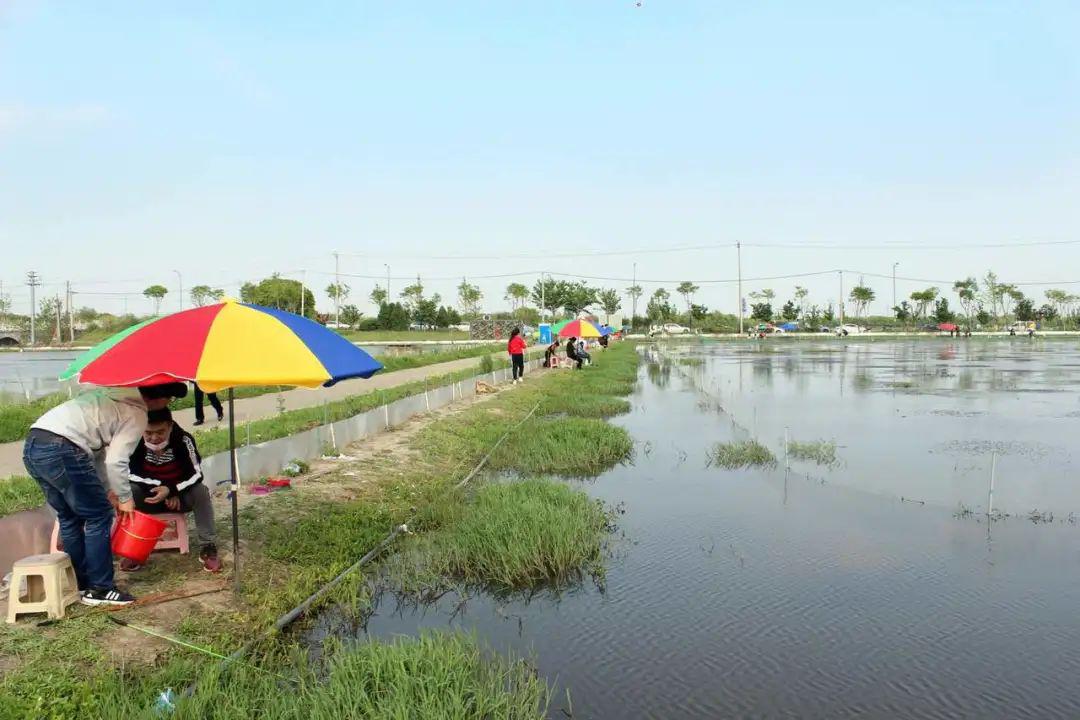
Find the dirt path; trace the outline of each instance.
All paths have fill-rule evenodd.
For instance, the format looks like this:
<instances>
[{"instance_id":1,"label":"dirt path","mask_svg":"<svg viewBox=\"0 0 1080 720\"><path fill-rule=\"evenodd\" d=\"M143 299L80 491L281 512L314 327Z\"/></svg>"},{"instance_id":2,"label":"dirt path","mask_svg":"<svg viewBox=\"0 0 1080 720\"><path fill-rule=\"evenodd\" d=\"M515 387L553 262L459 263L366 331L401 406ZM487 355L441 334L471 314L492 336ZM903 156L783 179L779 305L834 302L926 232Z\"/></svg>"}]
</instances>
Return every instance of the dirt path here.
<instances>
[{"instance_id":1,"label":"dirt path","mask_svg":"<svg viewBox=\"0 0 1080 720\"><path fill-rule=\"evenodd\" d=\"M329 388L310 389L300 388L283 392L285 410L295 410L320 405L325 401L335 401L354 395L383 390L477 366L480 357L474 357L376 375L369 380L348 380ZM277 415L279 411L277 393L234 401L237 424ZM0 481L12 475L26 475L22 460L22 441L0 444ZM195 420L194 410L190 408L173 413L180 425L190 430ZM208 423L205 427L212 427L217 424L213 409L207 405L206 411ZM532 347L529 354L536 354L543 351L543 347ZM502 351L492 354L496 358L502 358L506 354Z\"/></svg>"}]
</instances>

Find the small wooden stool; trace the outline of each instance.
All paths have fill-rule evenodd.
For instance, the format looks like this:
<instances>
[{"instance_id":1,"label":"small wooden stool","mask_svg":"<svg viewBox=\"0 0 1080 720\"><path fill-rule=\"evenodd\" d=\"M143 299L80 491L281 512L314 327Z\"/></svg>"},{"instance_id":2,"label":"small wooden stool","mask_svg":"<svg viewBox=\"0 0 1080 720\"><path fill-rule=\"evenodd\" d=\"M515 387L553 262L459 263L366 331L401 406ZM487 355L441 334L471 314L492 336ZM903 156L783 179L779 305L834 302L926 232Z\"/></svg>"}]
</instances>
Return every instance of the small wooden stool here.
<instances>
[{"instance_id":1,"label":"small wooden stool","mask_svg":"<svg viewBox=\"0 0 1080 720\"><path fill-rule=\"evenodd\" d=\"M49 618L64 618L66 606L79 600L79 591L74 570L69 557L65 552L31 556L16 561L13 566L8 602L7 623L15 623L19 614L46 612ZM20 588L24 577L27 584L27 596L20 596Z\"/></svg>"},{"instance_id":2,"label":"small wooden stool","mask_svg":"<svg viewBox=\"0 0 1080 720\"><path fill-rule=\"evenodd\" d=\"M169 525L155 547L155 551L159 550L178 549L180 554L189 554L189 533L185 513L160 513L152 516Z\"/></svg>"}]
</instances>

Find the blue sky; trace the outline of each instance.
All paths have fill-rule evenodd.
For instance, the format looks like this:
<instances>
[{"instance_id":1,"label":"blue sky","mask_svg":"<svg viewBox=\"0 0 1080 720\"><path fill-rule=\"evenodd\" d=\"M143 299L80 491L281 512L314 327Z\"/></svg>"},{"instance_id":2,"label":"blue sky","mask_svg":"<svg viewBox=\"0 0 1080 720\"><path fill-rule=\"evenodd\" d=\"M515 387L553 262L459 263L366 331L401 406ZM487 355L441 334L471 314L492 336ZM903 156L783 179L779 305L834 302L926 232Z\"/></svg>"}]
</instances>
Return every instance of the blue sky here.
<instances>
[{"instance_id":1,"label":"blue sky","mask_svg":"<svg viewBox=\"0 0 1080 720\"><path fill-rule=\"evenodd\" d=\"M734 241L744 242L743 275L757 277L842 268L888 275L897 261L900 277L951 279L992 269L1013 281L1080 280L1080 245L931 249L946 246L1080 241L1080 4L1061 2L806 2L624 1L317 3L55 3L0 1L0 277L17 310L26 310L25 270L37 269L49 284L71 279L86 303L118 311L121 299L90 292L135 292L156 281L175 289L177 269L186 283L230 286L277 270L325 287L338 249L344 273L429 277L428 286L452 297L455 278L548 271L604 277L655 280L734 278ZM834 275L747 283L746 292L766 285L785 298L796 283L808 286L816 303L837 299L838 277ZM737 305L734 285L703 282L698 301L729 312ZM704 245L714 249L574 258L537 256ZM499 308L507 278L479 279L489 309ZM891 280L867 276L882 312L891 302ZM353 294L365 297L376 281L353 277ZM926 283L900 280L901 296ZM147 311L148 302L132 296L131 310ZM444 259L453 254L493 259Z\"/></svg>"}]
</instances>

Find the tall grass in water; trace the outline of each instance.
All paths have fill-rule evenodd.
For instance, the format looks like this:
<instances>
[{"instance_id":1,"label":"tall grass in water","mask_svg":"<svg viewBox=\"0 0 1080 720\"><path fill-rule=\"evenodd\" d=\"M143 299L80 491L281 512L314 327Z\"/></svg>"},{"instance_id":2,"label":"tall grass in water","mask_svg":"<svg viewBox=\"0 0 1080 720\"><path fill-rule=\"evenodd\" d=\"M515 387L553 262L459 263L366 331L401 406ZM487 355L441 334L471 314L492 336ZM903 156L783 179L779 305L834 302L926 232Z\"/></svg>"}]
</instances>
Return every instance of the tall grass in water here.
<instances>
[{"instance_id":1,"label":"tall grass in water","mask_svg":"<svg viewBox=\"0 0 1080 720\"><path fill-rule=\"evenodd\" d=\"M708 453L709 464L726 469L736 469L753 466L775 467L776 463L776 457L767 447L754 440L728 443L717 443Z\"/></svg>"},{"instance_id":2,"label":"tall grass in water","mask_svg":"<svg viewBox=\"0 0 1080 720\"><path fill-rule=\"evenodd\" d=\"M491 469L515 469L525 472L544 474L561 474L569 476L591 476L603 471L628 458L632 451L632 440L625 430L597 419L581 418L563 418L534 421L513 443L502 446L491 459Z\"/></svg>"},{"instance_id":3,"label":"tall grass in water","mask_svg":"<svg viewBox=\"0 0 1080 720\"><path fill-rule=\"evenodd\" d=\"M401 638L391 642L372 641L347 647L333 647L323 666L311 666L300 653L289 662L267 662L262 670L239 664L221 671L214 665L200 677L199 689L191 698L179 700L169 718L180 720L334 720L380 720L384 718L453 718L463 720L540 720L545 717L550 695L548 686L524 660L486 654L471 637L459 634L431 633L415 639ZM144 719L163 717L160 712L149 709L160 687L145 681L134 686L117 682L99 702L98 717ZM279 677L280 673L291 676L293 683Z\"/></svg>"},{"instance_id":4,"label":"tall grass in water","mask_svg":"<svg viewBox=\"0 0 1080 720\"><path fill-rule=\"evenodd\" d=\"M799 460L812 461L819 465L833 465L837 463L836 446L835 442L822 440L805 442L790 441L788 445L788 453L790 457Z\"/></svg>"},{"instance_id":5,"label":"tall grass in water","mask_svg":"<svg viewBox=\"0 0 1080 720\"><path fill-rule=\"evenodd\" d=\"M611 526L612 513L585 493L559 482L543 479L526 479L512 482L490 484L481 488L470 503L438 531L420 540L389 564L389 576L401 589L414 590L429 585L438 585L441 578L450 578L500 591L529 589L548 584L559 586L578 579L585 574L601 575L604 550Z\"/></svg>"}]
</instances>

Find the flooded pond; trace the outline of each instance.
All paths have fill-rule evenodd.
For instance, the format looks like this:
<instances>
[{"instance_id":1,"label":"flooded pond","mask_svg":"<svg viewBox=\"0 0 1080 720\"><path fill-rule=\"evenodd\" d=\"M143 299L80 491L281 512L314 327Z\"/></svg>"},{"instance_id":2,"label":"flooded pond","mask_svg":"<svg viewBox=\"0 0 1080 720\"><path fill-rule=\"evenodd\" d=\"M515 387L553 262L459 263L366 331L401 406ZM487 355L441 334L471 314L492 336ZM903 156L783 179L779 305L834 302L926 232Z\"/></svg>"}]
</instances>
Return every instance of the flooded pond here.
<instances>
[{"instance_id":1,"label":"flooded pond","mask_svg":"<svg viewBox=\"0 0 1080 720\"><path fill-rule=\"evenodd\" d=\"M1080 668L1080 585L1076 551L1080 530L1068 514L1080 508L1070 445L1080 421L1074 343L1024 340L1013 342L759 342L678 345L649 352L630 414L617 419L637 441L636 460L590 481L571 481L594 496L624 507L603 589L588 582L568 592L509 598L445 596L433 605L413 608L384 593L367 623L353 628L329 611L310 634L384 638L430 628L471 630L492 649L528 655L556 689L549 716L611 719L638 718L771 717L1068 718L1080 716L1075 684ZM708 466L706 456L713 443L752 438L772 449L777 465L732 471ZM784 458L784 428L793 440L835 440L837 461L827 466ZM990 454L998 452L995 506L1018 516L987 524L985 510ZM1032 508L1053 510L1054 521L1036 524L1025 517ZM975 511L957 518L960 501Z\"/></svg>"}]
</instances>

